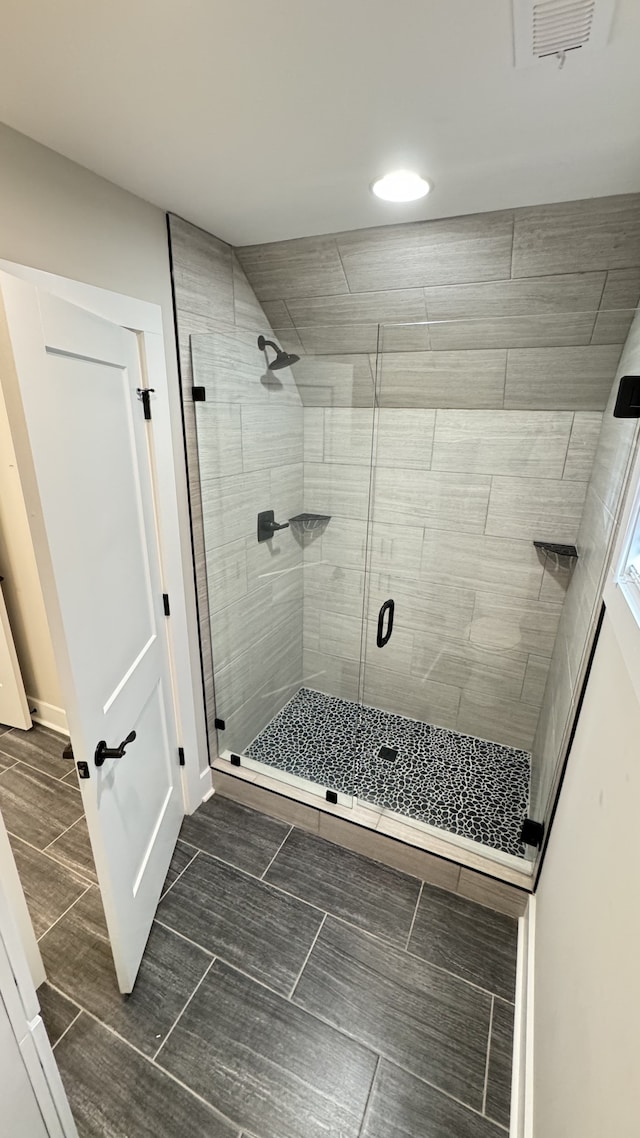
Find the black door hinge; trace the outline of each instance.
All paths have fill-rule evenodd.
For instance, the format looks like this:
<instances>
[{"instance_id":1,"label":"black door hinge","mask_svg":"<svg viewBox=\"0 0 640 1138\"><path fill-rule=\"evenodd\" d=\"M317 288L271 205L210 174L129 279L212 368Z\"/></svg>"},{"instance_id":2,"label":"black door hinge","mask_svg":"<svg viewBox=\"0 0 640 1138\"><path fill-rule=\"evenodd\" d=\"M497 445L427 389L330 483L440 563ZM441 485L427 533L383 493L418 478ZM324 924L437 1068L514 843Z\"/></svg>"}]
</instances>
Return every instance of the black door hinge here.
<instances>
[{"instance_id":1,"label":"black door hinge","mask_svg":"<svg viewBox=\"0 0 640 1138\"><path fill-rule=\"evenodd\" d=\"M169 595L163 592L163 608L165 616L170 616L170 610Z\"/></svg>"},{"instance_id":2,"label":"black door hinge","mask_svg":"<svg viewBox=\"0 0 640 1138\"><path fill-rule=\"evenodd\" d=\"M143 411L145 420L150 420L151 418L150 394L156 390L152 388L138 388L137 391L138 398L142 401L143 407Z\"/></svg>"},{"instance_id":3,"label":"black door hinge","mask_svg":"<svg viewBox=\"0 0 640 1138\"><path fill-rule=\"evenodd\" d=\"M178 747L178 752L179 764L181 767L185 767L185 762L184 747Z\"/></svg>"},{"instance_id":4,"label":"black door hinge","mask_svg":"<svg viewBox=\"0 0 640 1138\"><path fill-rule=\"evenodd\" d=\"M214 725L216 729L221 730L225 730L225 720L221 718L217 717L214 720Z\"/></svg>"},{"instance_id":5,"label":"black door hinge","mask_svg":"<svg viewBox=\"0 0 640 1138\"><path fill-rule=\"evenodd\" d=\"M204 386L192 386L192 401L206 401L206 390Z\"/></svg>"}]
</instances>

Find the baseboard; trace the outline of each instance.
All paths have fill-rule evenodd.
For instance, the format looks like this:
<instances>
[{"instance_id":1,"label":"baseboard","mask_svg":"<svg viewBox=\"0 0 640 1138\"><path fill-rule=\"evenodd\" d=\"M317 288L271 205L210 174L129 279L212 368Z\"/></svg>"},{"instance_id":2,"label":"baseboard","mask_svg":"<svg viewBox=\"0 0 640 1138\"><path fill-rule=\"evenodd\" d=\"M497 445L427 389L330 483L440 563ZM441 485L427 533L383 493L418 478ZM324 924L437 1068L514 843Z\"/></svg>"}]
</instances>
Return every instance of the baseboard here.
<instances>
[{"instance_id":1,"label":"baseboard","mask_svg":"<svg viewBox=\"0 0 640 1138\"><path fill-rule=\"evenodd\" d=\"M30 712L33 722L61 733L69 736L69 732L66 715L63 709L31 696L27 694L27 699Z\"/></svg>"},{"instance_id":2,"label":"baseboard","mask_svg":"<svg viewBox=\"0 0 640 1138\"><path fill-rule=\"evenodd\" d=\"M533 1138L533 1053L534 1007L535 939L536 895L530 897L526 913L519 919L518 938L518 963L517 967L511 1109L510 1138Z\"/></svg>"},{"instance_id":3,"label":"baseboard","mask_svg":"<svg viewBox=\"0 0 640 1138\"><path fill-rule=\"evenodd\" d=\"M201 798L201 802L205 802L214 794L213 777L213 772L210 767L207 766L200 774Z\"/></svg>"}]
</instances>

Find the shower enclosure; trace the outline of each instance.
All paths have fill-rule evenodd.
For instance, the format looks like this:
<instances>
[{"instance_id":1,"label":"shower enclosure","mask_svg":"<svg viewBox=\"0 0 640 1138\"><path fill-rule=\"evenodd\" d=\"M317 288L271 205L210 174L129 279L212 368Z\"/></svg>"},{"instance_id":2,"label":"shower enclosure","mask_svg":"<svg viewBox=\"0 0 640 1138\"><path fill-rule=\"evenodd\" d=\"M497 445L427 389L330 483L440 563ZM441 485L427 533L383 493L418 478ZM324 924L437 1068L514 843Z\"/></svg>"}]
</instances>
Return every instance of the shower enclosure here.
<instances>
[{"instance_id":1,"label":"shower enclosure","mask_svg":"<svg viewBox=\"0 0 640 1138\"><path fill-rule=\"evenodd\" d=\"M630 328L634 312L617 310L615 336L593 341L588 374L571 345L589 343L596 310L516 318L487 313L417 323L349 326L347 343L337 328L313 328L313 349L289 366L268 367L275 352L244 327L190 336L212 643L218 752L225 759L340 804L383 816L387 834L436 834L512 866L526 865L548 812L599 608L599 589L636 433L635 421L613 417L614 380L640 364L640 330L637 319L620 362L620 327ZM546 369L535 346L536 321L542 319L548 356ZM300 344L278 336L278 345L294 353ZM274 339L266 320L261 334Z\"/></svg>"}]
</instances>

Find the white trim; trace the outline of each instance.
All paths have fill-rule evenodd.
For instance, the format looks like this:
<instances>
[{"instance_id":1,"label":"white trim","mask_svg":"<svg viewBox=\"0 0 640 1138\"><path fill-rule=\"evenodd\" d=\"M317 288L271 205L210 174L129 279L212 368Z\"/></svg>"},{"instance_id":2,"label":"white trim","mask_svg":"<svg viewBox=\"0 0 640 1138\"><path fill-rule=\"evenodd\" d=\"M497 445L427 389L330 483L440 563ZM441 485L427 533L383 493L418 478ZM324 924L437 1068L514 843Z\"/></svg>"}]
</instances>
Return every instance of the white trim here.
<instances>
[{"instance_id":1,"label":"white trim","mask_svg":"<svg viewBox=\"0 0 640 1138\"><path fill-rule=\"evenodd\" d=\"M147 370L150 386L155 388L153 407L153 439L157 459L155 472L158 491L158 523L163 579L172 604L168 639L178 736L186 754L182 780L185 813L193 812L211 788L211 771L206 767L201 770L201 758L206 761L207 749L204 705L199 695L202 685L199 663L199 645L195 603L195 585L187 567L191 565L191 547L188 529L182 529L175 472L176 453L182 449L182 440L174 447L164 345L162 311L159 305L0 259L0 269L108 320L139 333L143 363ZM185 548L189 554L183 559Z\"/></svg>"},{"instance_id":2,"label":"white trim","mask_svg":"<svg viewBox=\"0 0 640 1138\"><path fill-rule=\"evenodd\" d=\"M38 699L35 697L27 695L28 704L32 720L36 723L69 736L69 730L65 711L61 708Z\"/></svg>"},{"instance_id":3,"label":"white trim","mask_svg":"<svg viewBox=\"0 0 640 1138\"><path fill-rule=\"evenodd\" d=\"M534 1015L535 932L536 914L536 899L534 894L529 900L526 913L520 919L518 925L518 961L517 965L511 1101L510 1138L533 1138Z\"/></svg>"},{"instance_id":4,"label":"white trim","mask_svg":"<svg viewBox=\"0 0 640 1138\"><path fill-rule=\"evenodd\" d=\"M607 609L607 613L636 695L640 698L640 616L638 587L627 579L625 574L632 542L640 524L640 450L636 450L628 482L625 502L611 560L605 579L603 597Z\"/></svg>"}]
</instances>

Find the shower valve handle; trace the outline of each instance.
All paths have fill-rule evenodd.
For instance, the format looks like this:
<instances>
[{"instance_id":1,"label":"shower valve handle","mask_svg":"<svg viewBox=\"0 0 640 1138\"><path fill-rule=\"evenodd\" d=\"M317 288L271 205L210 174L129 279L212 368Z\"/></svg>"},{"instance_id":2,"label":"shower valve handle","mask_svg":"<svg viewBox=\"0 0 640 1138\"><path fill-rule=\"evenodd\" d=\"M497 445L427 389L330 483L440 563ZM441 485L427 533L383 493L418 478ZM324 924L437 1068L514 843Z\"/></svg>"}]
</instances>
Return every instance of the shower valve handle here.
<instances>
[{"instance_id":1,"label":"shower valve handle","mask_svg":"<svg viewBox=\"0 0 640 1138\"><path fill-rule=\"evenodd\" d=\"M257 524L257 539L259 543L270 539L276 531L289 528L289 522L283 523L276 523L273 510L269 510L258 513Z\"/></svg>"}]
</instances>

